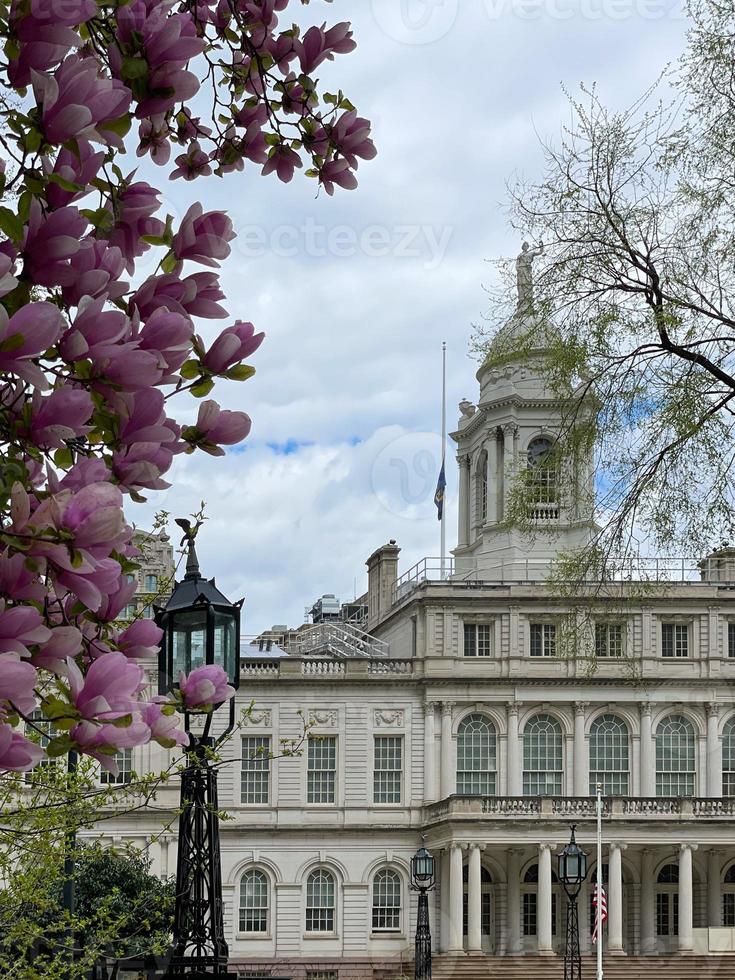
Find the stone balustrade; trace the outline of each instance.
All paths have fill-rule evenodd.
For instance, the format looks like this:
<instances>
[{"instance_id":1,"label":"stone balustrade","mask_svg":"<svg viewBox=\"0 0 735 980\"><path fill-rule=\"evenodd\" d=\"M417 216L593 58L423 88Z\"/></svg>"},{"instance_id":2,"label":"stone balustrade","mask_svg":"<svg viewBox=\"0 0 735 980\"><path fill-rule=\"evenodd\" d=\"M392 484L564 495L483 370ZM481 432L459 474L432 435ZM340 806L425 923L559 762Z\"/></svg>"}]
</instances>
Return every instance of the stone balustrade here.
<instances>
[{"instance_id":1,"label":"stone balustrade","mask_svg":"<svg viewBox=\"0 0 735 980\"><path fill-rule=\"evenodd\" d=\"M406 678L413 676L414 668L413 661L406 659L382 659L367 658L343 659L289 656L278 659L261 659L243 657L240 662L241 676L250 680L307 677L316 680L322 677L329 680L340 678L364 680L370 678L382 680Z\"/></svg>"},{"instance_id":2,"label":"stone balustrade","mask_svg":"<svg viewBox=\"0 0 735 980\"><path fill-rule=\"evenodd\" d=\"M454 795L425 807L426 821L430 823L459 818L485 819L489 817L514 820L523 819L537 820L567 818L582 822L596 820L596 801L594 797L549 797L527 796L503 797L460 796ZM603 799L603 815L606 820L637 821L652 818L658 820L670 818L674 820L731 820L735 814L735 798L648 798L615 797Z\"/></svg>"}]
</instances>

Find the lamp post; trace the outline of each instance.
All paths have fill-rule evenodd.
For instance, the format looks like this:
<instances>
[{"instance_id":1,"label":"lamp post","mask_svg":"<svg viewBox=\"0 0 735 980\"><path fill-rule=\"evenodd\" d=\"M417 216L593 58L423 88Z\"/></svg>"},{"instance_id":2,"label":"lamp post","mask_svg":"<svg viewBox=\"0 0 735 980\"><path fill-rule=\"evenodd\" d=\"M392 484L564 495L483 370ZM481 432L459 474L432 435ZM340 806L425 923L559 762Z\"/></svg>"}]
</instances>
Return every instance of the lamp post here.
<instances>
[{"instance_id":1,"label":"lamp post","mask_svg":"<svg viewBox=\"0 0 735 980\"><path fill-rule=\"evenodd\" d=\"M564 980L581 980L581 956L579 938L579 926L577 900L581 887L587 876L587 855L578 845L575 838L576 827L572 825L570 842L558 856L558 875L567 896L567 922L564 961Z\"/></svg>"},{"instance_id":2,"label":"lamp post","mask_svg":"<svg viewBox=\"0 0 735 980\"><path fill-rule=\"evenodd\" d=\"M417 922L415 940L415 959L414 974L415 980L432 980L431 938L428 905L428 892L435 887L435 859L428 851L422 841L422 846L411 860L411 888L418 892L418 903Z\"/></svg>"},{"instance_id":3,"label":"lamp post","mask_svg":"<svg viewBox=\"0 0 735 980\"><path fill-rule=\"evenodd\" d=\"M229 953L224 931L222 897L217 790L217 770L210 763L212 753L234 727L234 698L229 701L229 722L224 732L216 738L210 735L213 711L207 713L201 734L191 731L191 713L184 713L184 727L190 738L186 751L186 767L182 773L178 839L176 896L172 951L166 976L194 980L236 980L236 975L227 972ZM184 537L188 544L186 572L183 581L175 584L171 597L163 608L155 607L155 621L163 630L159 656L159 694L168 695L177 689L179 672L189 673L194 668L214 664L224 669L233 688L239 687L240 601L233 604L216 588L214 579L205 580L200 573L192 532Z\"/></svg>"}]
</instances>

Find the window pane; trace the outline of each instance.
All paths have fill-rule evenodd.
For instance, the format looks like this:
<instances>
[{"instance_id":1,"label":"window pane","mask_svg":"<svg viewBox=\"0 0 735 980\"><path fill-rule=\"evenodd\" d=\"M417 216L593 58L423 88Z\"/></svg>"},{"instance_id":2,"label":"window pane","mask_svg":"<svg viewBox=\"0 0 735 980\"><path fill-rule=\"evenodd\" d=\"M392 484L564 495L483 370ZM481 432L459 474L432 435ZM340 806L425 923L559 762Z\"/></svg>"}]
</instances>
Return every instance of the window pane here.
<instances>
[{"instance_id":1,"label":"window pane","mask_svg":"<svg viewBox=\"0 0 735 980\"><path fill-rule=\"evenodd\" d=\"M399 874L391 870L385 869L378 872L374 877L373 886L372 927L374 931L400 931L401 885Z\"/></svg>"},{"instance_id":2,"label":"window pane","mask_svg":"<svg viewBox=\"0 0 735 980\"><path fill-rule=\"evenodd\" d=\"M400 803L401 799L402 765L402 737L384 736L376 736L374 742L374 803Z\"/></svg>"},{"instance_id":3,"label":"window pane","mask_svg":"<svg viewBox=\"0 0 735 980\"><path fill-rule=\"evenodd\" d=\"M563 770L562 759L562 735L560 726L556 720L545 714L539 714L530 719L524 728L523 741L524 769L523 776L523 794L528 795L561 795Z\"/></svg>"},{"instance_id":4,"label":"window pane","mask_svg":"<svg viewBox=\"0 0 735 980\"><path fill-rule=\"evenodd\" d=\"M241 879L240 898L240 913L239 922L241 931L251 933L264 933L268 931L268 883L265 874L257 870L252 870L245 873Z\"/></svg>"},{"instance_id":5,"label":"window pane","mask_svg":"<svg viewBox=\"0 0 735 980\"><path fill-rule=\"evenodd\" d=\"M322 870L317 870L309 875L307 882L306 917L306 932L334 932L335 889L333 876L329 872Z\"/></svg>"},{"instance_id":6,"label":"window pane","mask_svg":"<svg viewBox=\"0 0 735 980\"><path fill-rule=\"evenodd\" d=\"M603 795L618 796L628 795L629 777L629 746L628 730L625 722L613 715L606 714L595 720L590 730L589 757L590 761L589 784L589 793L595 796L597 784L601 784Z\"/></svg>"},{"instance_id":7,"label":"window pane","mask_svg":"<svg viewBox=\"0 0 735 980\"><path fill-rule=\"evenodd\" d=\"M595 626L595 655L599 658L618 658L623 656L623 625L618 623L597 623Z\"/></svg>"},{"instance_id":8,"label":"window pane","mask_svg":"<svg viewBox=\"0 0 735 980\"><path fill-rule=\"evenodd\" d=\"M336 737L325 737L309 736L308 744L307 803L335 803L336 769Z\"/></svg>"},{"instance_id":9,"label":"window pane","mask_svg":"<svg viewBox=\"0 0 735 980\"><path fill-rule=\"evenodd\" d=\"M533 657L554 657L556 654L556 625L552 623L530 623L530 655Z\"/></svg>"},{"instance_id":10,"label":"window pane","mask_svg":"<svg viewBox=\"0 0 735 980\"><path fill-rule=\"evenodd\" d=\"M496 791L496 731L491 721L482 715L474 714L463 720L458 730L457 749L457 793L463 795L494 795Z\"/></svg>"},{"instance_id":11,"label":"window pane","mask_svg":"<svg viewBox=\"0 0 735 980\"><path fill-rule=\"evenodd\" d=\"M695 735L692 725L685 717L677 715L671 715L662 720L656 731L656 794L662 796L693 796L695 789Z\"/></svg>"},{"instance_id":12,"label":"window pane","mask_svg":"<svg viewBox=\"0 0 735 980\"><path fill-rule=\"evenodd\" d=\"M269 802L270 756L270 736L248 736L242 738L241 789L241 802L247 804L265 804Z\"/></svg>"},{"instance_id":13,"label":"window pane","mask_svg":"<svg viewBox=\"0 0 735 980\"><path fill-rule=\"evenodd\" d=\"M728 654L729 658L735 658L735 622L730 622L728 625Z\"/></svg>"},{"instance_id":14,"label":"window pane","mask_svg":"<svg viewBox=\"0 0 735 980\"><path fill-rule=\"evenodd\" d=\"M102 784L126 784L131 782L132 778L132 749L128 748L115 753L114 758L118 765L119 770L117 776L103 769L100 773L100 780Z\"/></svg>"},{"instance_id":15,"label":"window pane","mask_svg":"<svg viewBox=\"0 0 735 980\"><path fill-rule=\"evenodd\" d=\"M684 658L688 657L688 637L689 629L687 624L681 624L663 623L661 627L662 647L662 656L666 658Z\"/></svg>"}]
</instances>

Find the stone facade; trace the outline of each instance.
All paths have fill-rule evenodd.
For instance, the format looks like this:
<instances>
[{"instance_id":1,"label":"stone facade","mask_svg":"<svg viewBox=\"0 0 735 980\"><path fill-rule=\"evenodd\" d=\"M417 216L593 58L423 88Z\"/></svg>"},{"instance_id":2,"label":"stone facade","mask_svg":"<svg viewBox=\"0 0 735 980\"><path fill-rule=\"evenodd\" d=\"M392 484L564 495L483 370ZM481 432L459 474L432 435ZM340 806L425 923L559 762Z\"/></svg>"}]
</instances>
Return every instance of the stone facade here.
<instances>
[{"instance_id":1,"label":"stone facade","mask_svg":"<svg viewBox=\"0 0 735 980\"><path fill-rule=\"evenodd\" d=\"M568 480L542 473L535 539L525 541L502 524L513 474L521 466L540 465L559 412L544 383L542 367L508 363L480 369L479 406L464 402L457 432L460 501L458 549L439 572L428 562L398 576L399 548L393 540L369 558L368 628L383 652L380 657L283 654L259 659L257 644L243 654L239 707L256 707L225 750L230 762L220 770L220 802L232 818L221 826L227 936L233 961L244 976L263 970L299 978L353 980L410 973L416 904L409 889L409 863L423 836L437 859L438 879L429 910L437 954L504 956L555 952L563 941L564 911L554 856L567 841L572 822L594 868L594 788L601 782L604 796L604 881L608 896L606 948L612 955L735 951L735 561L724 553L706 562L636 563L611 584L589 583L564 598L546 582L556 551L584 543L594 526L582 505L592 485L589 466L578 467ZM175 870L176 838L163 828L176 806L176 787L161 790L155 809L108 822L104 832L147 844L163 876ZM136 769L162 768L167 754L147 746L132 760ZM582 946L589 950L590 876L581 896Z\"/></svg>"}]
</instances>

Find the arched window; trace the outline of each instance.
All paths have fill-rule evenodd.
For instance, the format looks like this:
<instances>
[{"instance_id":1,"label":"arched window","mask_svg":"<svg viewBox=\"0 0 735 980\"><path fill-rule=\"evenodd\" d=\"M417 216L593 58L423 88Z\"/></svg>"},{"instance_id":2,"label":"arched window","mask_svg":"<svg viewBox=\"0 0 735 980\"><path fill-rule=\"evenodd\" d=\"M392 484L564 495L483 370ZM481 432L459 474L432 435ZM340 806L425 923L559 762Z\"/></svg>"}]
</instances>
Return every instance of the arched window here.
<instances>
[{"instance_id":1,"label":"arched window","mask_svg":"<svg viewBox=\"0 0 735 980\"><path fill-rule=\"evenodd\" d=\"M629 791L629 733L626 723L616 715L604 714L593 721L590 730L589 753L589 793L595 795L597 785L601 784L603 794L607 796L627 796Z\"/></svg>"},{"instance_id":2,"label":"arched window","mask_svg":"<svg viewBox=\"0 0 735 980\"><path fill-rule=\"evenodd\" d=\"M496 772L497 768L496 731L492 721L480 714L472 714L463 720L458 728L457 749L457 795L494 795L496 791Z\"/></svg>"},{"instance_id":3,"label":"arched window","mask_svg":"<svg viewBox=\"0 0 735 980\"><path fill-rule=\"evenodd\" d=\"M245 933L268 933L268 877L261 871L254 868L245 872L241 878L240 891L239 930Z\"/></svg>"},{"instance_id":4,"label":"arched window","mask_svg":"<svg viewBox=\"0 0 735 980\"><path fill-rule=\"evenodd\" d=\"M677 864L666 864L660 871L657 879L656 902L656 932L658 936L678 936L678 917L679 913L678 896L679 868Z\"/></svg>"},{"instance_id":5,"label":"arched window","mask_svg":"<svg viewBox=\"0 0 735 980\"><path fill-rule=\"evenodd\" d=\"M735 864L732 864L725 874L723 881L722 904L722 927L735 928Z\"/></svg>"},{"instance_id":6,"label":"arched window","mask_svg":"<svg viewBox=\"0 0 735 980\"><path fill-rule=\"evenodd\" d=\"M548 437L538 437L530 442L527 452L527 463L528 499L531 519L548 519L558 517L557 469L552 455L553 443Z\"/></svg>"},{"instance_id":7,"label":"arched window","mask_svg":"<svg viewBox=\"0 0 735 980\"><path fill-rule=\"evenodd\" d=\"M538 865L534 864L529 867L523 877L521 904L521 911L522 931L524 936L537 936L538 911L538 898L537 893L539 877ZM557 876L552 867L552 934L557 935L557 914L558 904L557 897L559 890Z\"/></svg>"},{"instance_id":8,"label":"arched window","mask_svg":"<svg viewBox=\"0 0 735 980\"><path fill-rule=\"evenodd\" d=\"M695 734L691 723L682 715L669 715L660 722L656 731L656 795L661 796L693 796L695 791Z\"/></svg>"},{"instance_id":9,"label":"arched window","mask_svg":"<svg viewBox=\"0 0 735 980\"><path fill-rule=\"evenodd\" d=\"M380 869L373 878L372 923L373 932L400 932L401 902L401 881L400 876L396 871L389 869Z\"/></svg>"},{"instance_id":10,"label":"arched window","mask_svg":"<svg viewBox=\"0 0 735 980\"><path fill-rule=\"evenodd\" d=\"M323 869L318 869L310 873L307 882L306 911L306 932L333 932L335 928L335 879L331 873Z\"/></svg>"},{"instance_id":11,"label":"arched window","mask_svg":"<svg viewBox=\"0 0 735 980\"><path fill-rule=\"evenodd\" d=\"M487 520L488 485L487 480L488 458L488 453L484 449L479 455L476 467L476 483L477 499L476 503L477 511L477 519L478 523L483 523Z\"/></svg>"},{"instance_id":12,"label":"arched window","mask_svg":"<svg viewBox=\"0 0 735 980\"><path fill-rule=\"evenodd\" d=\"M723 729L722 750L723 769L722 776L722 792L724 797L735 796L735 718L731 718L725 724Z\"/></svg>"},{"instance_id":13,"label":"arched window","mask_svg":"<svg viewBox=\"0 0 735 980\"><path fill-rule=\"evenodd\" d=\"M528 795L558 795L562 793L563 764L562 759L562 733L559 723L547 714L538 714L529 719L523 732L523 794Z\"/></svg>"}]
</instances>

